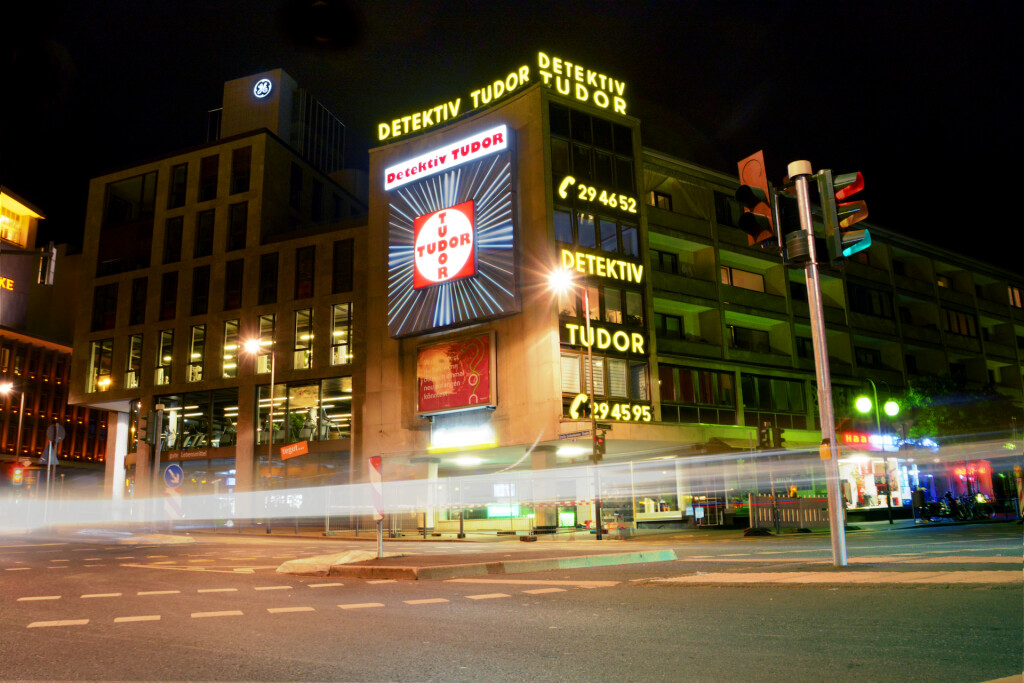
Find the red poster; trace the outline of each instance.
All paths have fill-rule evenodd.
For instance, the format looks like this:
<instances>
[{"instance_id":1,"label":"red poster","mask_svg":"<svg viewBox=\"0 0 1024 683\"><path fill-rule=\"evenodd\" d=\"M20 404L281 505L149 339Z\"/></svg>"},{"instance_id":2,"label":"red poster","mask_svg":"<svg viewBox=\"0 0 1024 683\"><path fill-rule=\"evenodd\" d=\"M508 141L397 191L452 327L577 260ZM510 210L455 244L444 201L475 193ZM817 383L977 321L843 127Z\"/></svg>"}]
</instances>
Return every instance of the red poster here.
<instances>
[{"instance_id":1,"label":"red poster","mask_svg":"<svg viewBox=\"0 0 1024 683\"><path fill-rule=\"evenodd\" d=\"M419 349L417 370L418 386L418 411L423 413L457 409L491 404L490 349L490 334L442 343Z\"/></svg>"}]
</instances>

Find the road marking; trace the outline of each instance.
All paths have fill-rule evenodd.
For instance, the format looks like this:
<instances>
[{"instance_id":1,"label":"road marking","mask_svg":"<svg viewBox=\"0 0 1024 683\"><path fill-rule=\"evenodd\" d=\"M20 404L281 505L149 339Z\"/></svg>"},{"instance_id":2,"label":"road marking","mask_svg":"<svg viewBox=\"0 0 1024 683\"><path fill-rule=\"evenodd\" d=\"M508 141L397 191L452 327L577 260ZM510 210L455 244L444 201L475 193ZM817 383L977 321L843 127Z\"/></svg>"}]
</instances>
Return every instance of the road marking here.
<instances>
[{"instance_id":1,"label":"road marking","mask_svg":"<svg viewBox=\"0 0 1024 683\"><path fill-rule=\"evenodd\" d=\"M511 596L507 594L497 593L493 593L491 594L487 594L469 595L464 597L474 600L494 599L501 598L507 598Z\"/></svg>"},{"instance_id":2,"label":"road marking","mask_svg":"<svg viewBox=\"0 0 1024 683\"><path fill-rule=\"evenodd\" d=\"M165 555L147 555L146 558L149 559L157 559L166 558L169 556Z\"/></svg>"},{"instance_id":3,"label":"road marking","mask_svg":"<svg viewBox=\"0 0 1024 683\"><path fill-rule=\"evenodd\" d=\"M349 609L374 608L377 607L382 607L386 606L382 603L354 603L350 604L339 604L338 607L344 610Z\"/></svg>"},{"instance_id":4,"label":"road marking","mask_svg":"<svg viewBox=\"0 0 1024 683\"><path fill-rule=\"evenodd\" d=\"M396 580L367 580L366 583L369 584L377 584L392 583L396 582Z\"/></svg>"},{"instance_id":5,"label":"road marking","mask_svg":"<svg viewBox=\"0 0 1024 683\"><path fill-rule=\"evenodd\" d=\"M61 565L63 566L55 566L47 567L47 569L65 569L70 568L66 565Z\"/></svg>"},{"instance_id":6,"label":"road marking","mask_svg":"<svg viewBox=\"0 0 1024 683\"><path fill-rule=\"evenodd\" d=\"M26 597L18 598L17 601L31 601L50 600L54 600L62 598L60 595L55 595L53 596L38 596Z\"/></svg>"},{"instance_id":7,"label":"road marking","mask_svg":"<svg viewBox=\"0 0 1024 683\"><path fill-rule=\"evenodd\" d=\"M267 608L267 611L272 614L277 613L308 612L315 611L315 608L307 606L302 606L300 607L287 607L271 608Z\"/></svg>"},{"instance_id":8,"label":"road marking","mask_svg":"<svg viewBox=\"0 0 1024 683\"><path fill-rule=\"evenodd\" d=\"M213 589L198 589L197 593L209 593L232 592L237 592L238 588L215 588Z\"/></svg>"},{"instance_id":9,"label":"road marking","mask_svg":"<svg viewBox=\"0 0 1024 683\"><path fill-rule=\"evenodd\" d=\"M84 598L93 598L116 597L121 597L122 593L118 592L116 593L88 594L84 594L79 597Z\"/></svg>"},{"instance_id":10,"label":"road marking","mask_svg":"<svg viewBox=\"0 0 1024 683\"><path fill-rule=\"evenodd\" d=\"M280 590L289 589L293 586L283 585L278 586L258 586L253 589L258 591L262 590Z\"/></svg>"},{"instance_id":11,"label":"road marking","mask_svg":"<svg viewBox=\"0 0 1024 683\"><path fill-rule=\"evenodd\" d=\"M53 543L44 543L24 544L20 544L0 545L0 548L20 548L39 547L52 546L63 545L67 544L63 542L55 542Z\"/></svg>"},{"instance_id":12,"label":"road marking","mask_svg":"<svg viewBox=\"0 0 1024 683\"><path fill-rule=\"evenodd\" d=\"M566 589L560 588L545 588L541 589L537 589L527 590L523 591L524 593L537 595L538 594L545 594L559 592L566 592Z\"/></svg>"},{"instance_id":13,"label":"road marking","mask_svg":"<svg viewBox=\"0 0 1024 683\"><path fill-rule=\"evenodd\" d=\"M191 613L191 618L225 617L223 616L243 616L243 612L239 610L228 610L230 611L207 612L195 612Z\"/></svg>"},{"instance_id":14,"label":"road marking","mask_svg":"<svg viewBox=\"0 0 1024 683\"><path fill-rule=\"evenodd\" d=\"M144 615L140 616L136 616L118 617L114 619L114 623L140 622L147 621L159 621L162 617L159 615Z\"/></svg>"},{"instance_id":15,"label":"road marking","mask_svg":"<svg viewBox=\"0 0 1024 683\"><path fill-rule=\"evenodd\" d=\"M446 582L473 583L498 584L529 585L570 586L584 588L588 588L609 587L618 585L621 581L599 581L595 580L589 581L555 580L539 580L487 578L456 578L446 580Z\"/></svg>"},{"instance_id":16,"label":"road marking","mask_svg":"<svg viewBox=\"0 0 1024 683\"><path fill-rule=\"evenodd\" d=\"M307 584L307 587L312 588L318 588L338 586L343 586L343 583L321 583L317 584Z\"/></svg>"},{"instance_id":17,"label":"road marking","mask_svg":"<svg viewBox=\"0 0 1024 683\"><path fill-rule=\"evenodd\" d=\"M63 626L85 625L89 623L89 619L82 619L80 620L70 620L48 621L34 622L29 624L26 628L56 627Z\"/></svg>"},{"instance_id":18,"label":"road marking","mask_svg":"<svg viewBox=\"0 0 1024 683\"><path fill-rule=\"evenodd\" d=\"M446 603L451 602L447 599L441 598L432 598L428 599L406 600L405 599L404 603L412 605Z\"/></svg>"},{"instance_id":19,"label":"road marking","mask_svg":"<svg viewBox=\"0 0 1024 683\"><path fill-rule=\"evenodd\" d=\"M166 560L164 561L148 563L150 565L166 565L175 564L175 561L171 560Z\"/></svg>"},{"instance_id":20,"label":"road marking","mask_svg":"<svg viewBox=\"0 0 1024 683\"><path fill-rule=\"evenodd\" d=\"M154 591L140 591L136 594L139 596L150 595L161 595L178 594L182 591L178 590L156 590Z\"/></svg>"},{"instance_id":21,"label":"road marking","mask_svg":"<svg viewBox=\"0 0 1024 683\"><path fill-rule=\"evenodd\" d=\"M213 559L191 559L187 561L190 563L211 563L216 561Z\"/></svg>"},{"instance_id":22,"label":"road marking","mask_svg":"<svg viewBox=\"0 0 1024 683\"><path fill-rule=\"evenodd\" d=\"M101 567L106 566L103 564L85 564L84 567Z\"/></svg>"},{"instance_id":23,"label":"road marking","mask_svg":"<svg viewBox=\"0 0 1024 683\"><path fill-rule=\"evenodd\" d=\"M52 559L51 562L70 562L70 560L68 559Z\"/></svg>"},{"instance_id":24,"label":"road marking","mask_svg":"<svg viewBox=\"0 0 1024 683\"><path fill-rule=\"evenodd\" d=\"M117 560L128 559L134 559L134 556L119 556L117 557L113 558Z\"/></svg>"},{"instance_id":25,"label":"road marking","mask_svg":"<svg viewBox=\"0 0 1024 683\"><path fill-rule=\"evenodd\" d=\"M202 567L159 566L152 564L133 564L132 563L119 565L123 567L141 568L157 570L183 571L190 572L225 573L236 575L240 572L238 570L214 569ZM249 569L242 570L247 573L251 573Z\"/></svg>"},{"instance_id":26,"label":"road marking","mask_svg":"<svg viewBox=\"0 0 1024 683\"><path fill-rule=\"evenodd\" d=\"M7 568L4 570L9 571L15 571L28 570L31 568L29 567L16 567L12 568Z\"/></svg>"}]
</instances>

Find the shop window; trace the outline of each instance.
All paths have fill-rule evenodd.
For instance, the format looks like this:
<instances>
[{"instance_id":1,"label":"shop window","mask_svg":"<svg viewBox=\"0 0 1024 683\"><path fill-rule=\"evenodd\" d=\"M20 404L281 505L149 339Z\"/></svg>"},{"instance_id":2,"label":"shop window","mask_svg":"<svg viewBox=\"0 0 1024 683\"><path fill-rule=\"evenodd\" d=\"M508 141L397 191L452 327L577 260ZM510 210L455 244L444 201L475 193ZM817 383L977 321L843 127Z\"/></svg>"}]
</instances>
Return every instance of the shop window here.
<instances>
[{"instance_id":1,"label":"shop window","mask_svg":"<svg viewBox=\"0 0 1024 683\"><path fill-rule=\"evenodd\" d=\"M353 257L354 243L352 239L334 241L333 248L332 271L332 293L338 294L352 291L353 285L353 270L354 264Z\"/></svg>"},{"instance_id":2,"label":"shop window","mask_svg":"<svg viewBox=\"0 0 1024 683\"><path fill-rule=\"evenodd\" d=\"M194 257L199 258L209 256L213 253L215 222L215 208L197 213L194 248Z\"/></svg>"},{"instance_id":3,"label":"shop window","mask_svg":"<svg viewBox=\"0 0 1024 683\"><path fill-rule=\"evenodd\" d=\"M201 159L200 166L199 192L198 201L202 202L215 199L217 195L218 174L219 166L219 158L216 154Z\"/></svg>"},{"instance_id":4,"label":"shop window","mask_svg":"<svg viewBox=\"0 0 1024 683\"><path fill-rule=\"evenodd\" d=\"M91 330L96 331L113 329L116 325L116 320L118 289L117 282L95 287L92 314L92 321Z\"/></svg>"},{"instance_id":5,"label":"shop window","mask_svg":"<svg viewBox=\"0 0 1024 683\"><path fill-rule=\"evenodd\" d=\"M295 266L294 299L311 298L314 294L315 264L315 246L308 246L296 249L295 256Z\"/></svg>"},{"instance_id":6,"label":"shop window","mask_svg":"<svg viewBox=\"0 0 1024 683\"><path fill-rule=\"evenodd\" d=\"M250 186L252 147L248 146L232 150L231 171L231 181L230 194L235 194L247 192Z\"/></svg>"},{"instance_id":7,"label":"shop window","mask_svg":"<svg viewBox=\"0 0 1024 683\"><path fill-rule=\"evenodd\" d=\"M293 363L293 369L304 369L312 367L313 327L311 308L296 310L294 316Z\"/></svg>"},{"instance_id":8,"label":"shop window","mask_svg":"<svg viewBox=\"0 0 1024 683\"><path fill-rule=\"evenodd\" d=\"M325 379L319 382L304 382L275 385L273 407L273 444L294 443L300 441L322 441L350 438L352 413L352 384L350 376ZM256 437L258 444L267 444L269 439L270 400L269 385L258 387L258 414Z\"/></svg>"},{"instance_id":9,"label":"shop window","mask_svg":"<svg viewBox=\"0 0 1024 683\"><path fill-rule=\"evenodd\" d=\"M351 344L352 326L352 303L340 303L333 306L332 313L331 360L331 365L344 365L352 362Z\"/></svg>"},{"instance_id":10,"label":"shop window","mask_svg":"<svg viewBox=\"0 0 1024 683\"><path fill-rule=\"evenodd\" d=\"M161 280L160 307L160 313L159 318L161 321L172 320L176 317L176 307L177 297L178 275L177 271L171 271L163 274Z\"/></svg>"},{"instance_id":11,"label":"shop window","mask_svg":"<svg viewBox=\"0 0 1024 683\"><path fill-rule=\"evenodd\" d=\"M223 310L227 311L241 308L244 288L244 259L231 260L225 264L225 280Z\"/></svg>"},{"instance_id":12,"label":"shop window","mask_svg":"<svg viewBox=\"0 0 1024 683\"><path fill-rule=\"evenodd\" d=\"M271 369L271 355L274 351L276 316L273 314L266 314L259 317L259 334L260 348L268 352L261 352L257 358L256 367L256 374L262 374L269 373Z\"/></svg>"},{"instance_id":13,"label":"shop window","mask_svg":"<svg viewBox=\"0 0 1024 683\"><path fill-rule=\"evenodd\" d=\"M168 218L165 224L163 259L164 264L180 262L182 250L183 228L184 217L180 216Z\"/></svg>"},{"instance_id":14,"label":"shop window","mask_svg":"<svg viewBox=\"0 0 1024 683\"><path fill-rule=\"evenodd\" d=\"M170 175L170 182L168 190L168 209L172 209L184 206L186 201L187 176L188 164L180 164L173 166Z\"/></svg>"},{"instance_id":15,"label":"shop window","mask_svg":"<svg viewBox=\"0 0 1024 683\"><path fill-rule=\"evenodd\" d=\"M238 376L238 361L240 340L239 339L239 319L225 321L224 326L222 353L222 377L231 378Z\"/></svg>"},{"instance_id":16,"label":"shop window","mask_svg":"<svg viewBox=\"0 0 1024 683\"><path fill-rule=\"evenodd\" d=\"M210 446L215 447L231 446L237 444L238 396L238 388L226 388L211 392L211 402L212 412L210 422Z\"/></svg>"},{"instance_id":17,"label":"shop window","mask_svg":"<svg viewBox=\"0 0 1024 683\"><path fill-rule=\"evenodd\" d=\"M148 284L148 278L144 277L132 279L131 298L129 312L129 325L137 325L145 323L146 303Z\"/></svg>"},{"instance_id":18,"label":"shop window","mask_svg":"<svg viewBox=\"0 0 1024 683\"><path fill-rule=\"evenodd\" d=\"M262 254L260 258L260 267L258 301L258 305L272 304L277 302L278 280L278 266L279 256L277 252Z\"/></svg>"},{"instance_id":19,"label":"shop window","mask_svg":"<svg viewBox=\"0 0 1024 683\"><path fill-rule=\"evenodd\" d=\"M204 315L208 312L209 306L210 266L199 266L193 270L190 315L194 316L199 315Z\"/></svg>"},{"instance_id":20,"label":"shop window","mask_svg":"<svg viewBox=\"0 0 1024 683\"><path fill-rule=\"evenodd\" d=\"M159 341L157 349L156 364L154 383L156 385L165 385L171 383L172 379L173 359L173 349L174 333L172 329L159 331Z\"/></svg>"},{"instance_id":21,"label":"shop window","mask_svg":"<svg viewBox=\"0 0 1024 683\"><path fill-rule=\"evenodd\" d=\"M191 382L197 382L202 381L204 375L205 359L205 351L206 329L205 325L196 325L191 327L191 337L190 350L186 381Z\"/></svg>"},{"instance_id":22,"label":"shop window","mask_svg":"<svg viewBox=\"0 0 1024 683\"><path fill-rule=\"evenodd\" d=\"M113 350L113 339L92 341L90 352L89 381L87 392L97 392L110 390L111 384L111 377Z\"/></svg>"},{"instance_id":23,"label":"shop window","mask_svg":"<svg viewBox=\"0 0 1024 683\"><path fill-rule=\"evenodd\" d=\"M179 443L177 448L181 450L193 450L206 449L210 447L209 439L210 435L211 417L210 409L211 405L210 392L191 392L183 395L183 404L180 411Z\"/></svg>"},{"instance_id":24,"label":"shop window","mask_svg":"<svg viewBox=\"0 0 1024 683\"><path fill-rule=\"evenodd\" d=\"M229 216L226 251L232 251L245 248L247 240L248 202L241 202L243 203L234 204L229 207Z\"/></svg>"},{"instance_id":25,"label":"shop window","mask_svg":"<svg viewBox=\"0 0 1024 683\"><path fill-rule=\"evenodd\" d=\"M124 387L127 389L136 388L140 385L142 362L142 352L143 334L136 334L129 337L129 347L126 359Z\"/></svg>"}]
</instances>

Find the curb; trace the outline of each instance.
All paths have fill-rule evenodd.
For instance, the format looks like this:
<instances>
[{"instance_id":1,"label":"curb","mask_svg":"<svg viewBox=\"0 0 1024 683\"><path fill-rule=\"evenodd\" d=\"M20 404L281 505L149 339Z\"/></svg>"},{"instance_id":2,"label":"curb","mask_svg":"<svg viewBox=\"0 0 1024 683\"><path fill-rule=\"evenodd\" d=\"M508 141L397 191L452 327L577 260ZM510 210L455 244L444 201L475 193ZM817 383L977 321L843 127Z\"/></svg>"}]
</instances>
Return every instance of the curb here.
<instances>
[{"instance_id":1,"label":"curb","mask_svg":"<svg viewBox=\"0 0 1024 683\"><path fill-rule=\"evenodd\" d=\"M377 565L333 565L330 569L327 576L367 579L423 580L459 578L499 574L533 572L588 567L611 566L647 562L669 561L678 559L674 550L659 550L626 553L542 559L515 560L449 565L413 567Z\"/></svg>"}]
</instances>

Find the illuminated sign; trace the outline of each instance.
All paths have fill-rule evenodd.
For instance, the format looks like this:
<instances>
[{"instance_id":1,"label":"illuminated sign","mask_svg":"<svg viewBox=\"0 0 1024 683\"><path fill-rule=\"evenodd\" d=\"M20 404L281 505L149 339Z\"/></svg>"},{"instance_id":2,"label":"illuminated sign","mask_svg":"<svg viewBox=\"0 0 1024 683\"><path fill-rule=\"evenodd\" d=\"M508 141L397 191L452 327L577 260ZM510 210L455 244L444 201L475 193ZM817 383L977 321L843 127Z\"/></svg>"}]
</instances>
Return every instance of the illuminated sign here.
<instances>
[{"instance_id":1,"label":"illuminated sign","mask_svg":"<svg viewBox=\"0 0 1024 683\"><path fill-rule=\"evenodd\" d=\"M530 65L524 65L487 85L470 90L467 96L472 105L463 110L463 98L460 97L378 124L378 140L382 141L420 132L456 119L463 114L491 105L528 85L531 80ZM537 52L537 68L541 84L564 96L622 115L626 115L625 84L602 73L556 56L551 56L543 52Z\"/></svg>"},{"instance_id":2,"label":"illuminated sign","mask_svg":"<svg viewBox=\"0 0 1024 683\"><path fill-rule=\"evenodd\" d=\"M502 124L386 168L381 179L389 190L388 245L388 331L395 338L488 320L520 311L517 279L512 172L513 131Z\"/></svg>"},{"instance_id":3,"label":"illuminated sign","mask_svg":"<svg viewBox=\"0 0 1024 683\"><path fill-rule=\"evenodd\" d=\"M602 420L607 419L619 421L648 422L652 420L650 406L623 402L608 402L594 401L594 419ZM581 393L575 397L568 410L569 417L573 419L580 419L581 415L580 410L589 400L587 394Z\"/></svg>"},{"instance_id":4,"label":"illuminated sign","mask_svg":"<svg viewBox=\"0 0 1024 683\"><path fill-rule=\"evenodd\" d=\"M507 127L502 125L437 149L385 169L385 178L384 191L390 191L402 185L436 174L507 148Z\"/></svg>"},{"instance_id":5,"label":"illuminated sign","mask_svg":"<svg viewBox=\"0 0 1024 683\"><path fill-rule=\"evenodd\" d=\"M270 93L272 89L272 82L268 78L263 78L256 82L253 89L253 95L257 98L261 99L267 97Z\"/></svg>"},{"instance_id":6,"label":"illuminated sign","mask_svg":"<svg viewBox=\"0 0 1024 683\"><path fill-rule=\"evenodd\" d=\"M0 277L0 289L2 289L10 291L14 291L14 282L12 279L4 277Z\"/></svg>"},{"instance_id":7,"label":"illuminated sign","mask_svg":"<svg viewBox=\"0 0 1024 683\"><path fill-rule=\"evenodd\" d=\"M414 220L414 289L468 277L475 274L473 200L418 217Z\"/></svg>"},{"instance_id":8,"label":"illuminated sign","mask_svg":"<svg viewBox=\"0 0 1024 683\"><path fill-rule=\"evenodd\" d=\"M432 413L493 405L491 373L492 361L492 347L490 334L484 334L465 339L449 341L420 348L417 357L418 413Z\"/></svg>"},{"instance_id":9,"label":"illuminated sign","mask_svg":"<svg viewBox=\"0 0 1024 683\"><path fill-rule=\"evenodd\" d=\"M308 441L304 440L288 445L282 446L280 450L281 459L285 460L303 455L308 454Z\"/></svg>"},{"instance_id":10,"label":"illuminated sign","mask_svg":"<svg viewBox=\"0 0 1024 683\"><path fill-rule=\"evenodd\" d=\"M637 200L624 194L600 190L584 183L578 183L573 176L566 176L558 186L558 195L563 199L568 199L569 189L575 186L578 200L588 203L600 203L606 207L619 210L626 213L637 214Z\"/></svg>"},{"instance_id":11,"label":"illuminated sign","mask_svg":"<svg viewBox=\"0 0 1024 683\"><path fill-rule=\"evenodd\" d=\"M613 349L620 352L627 352L641 355L645 353L645 338L643 334L638 332L629 332L622 330L611 330L594 325L590 325L589 336L585 324L571 323L566 322L563 329L568 333L568 338L562 340L570 345L587 347L592 346L596 349L601 350Z\"/></svg>"},{"instance_id":12,"label":"illuminated sign","mask_svg":"<svg viewBox=\"0 0 1024 683\"><path fill-rule=\"evenodd\" d=\"M562 264L564 268L586 274L629 282L642 283L644 265L593 254L562 249L561 254Z\"/></svg>"},{"instance_id":13,"label":"illuminated sign","mask_svg":"<svg viewBox=\"0 0 1024 683\"><path fill-rule=\"evenodd\" d=\"M861 450L874 451L895 451L899 450L899 444L897 438L893 435L887 435L871 434L863 432L851 431L843 431L840 436L842 445L856 448Z\"/></svg>"}]
</instances>

